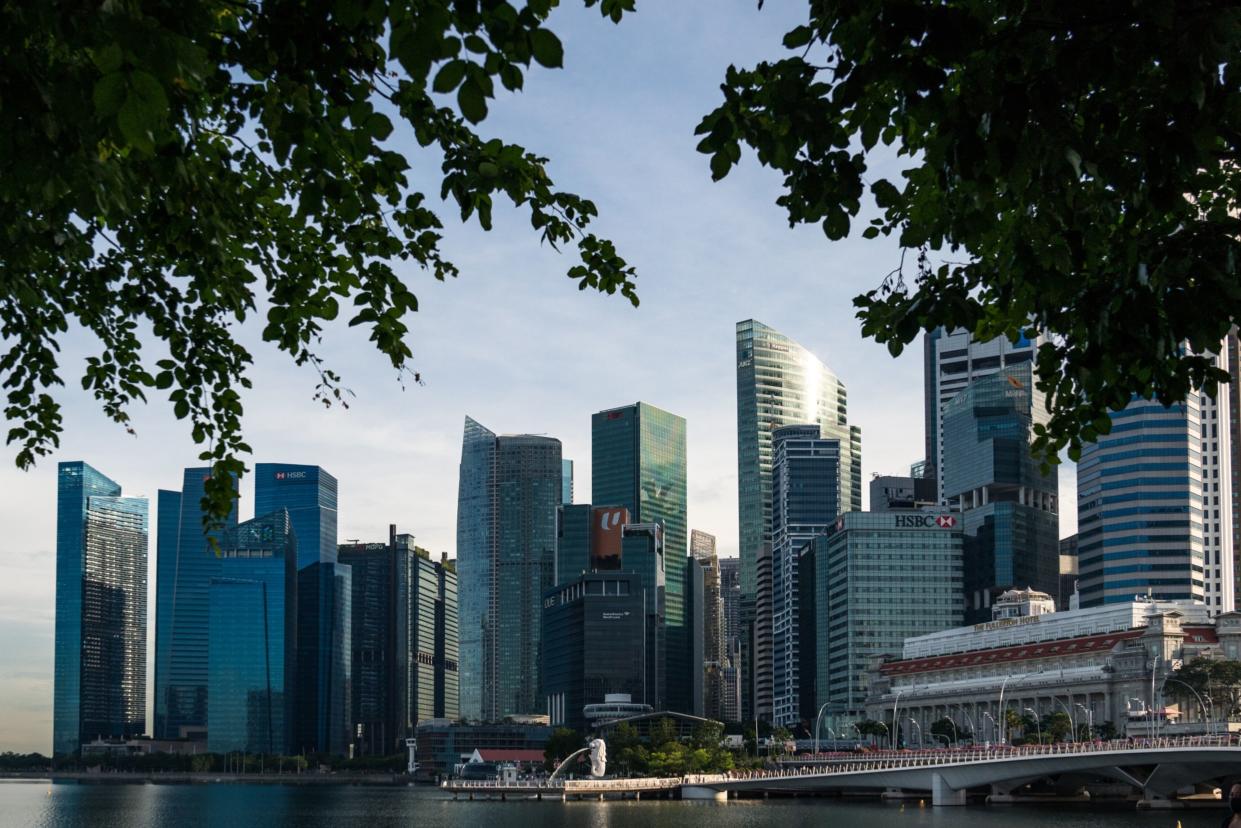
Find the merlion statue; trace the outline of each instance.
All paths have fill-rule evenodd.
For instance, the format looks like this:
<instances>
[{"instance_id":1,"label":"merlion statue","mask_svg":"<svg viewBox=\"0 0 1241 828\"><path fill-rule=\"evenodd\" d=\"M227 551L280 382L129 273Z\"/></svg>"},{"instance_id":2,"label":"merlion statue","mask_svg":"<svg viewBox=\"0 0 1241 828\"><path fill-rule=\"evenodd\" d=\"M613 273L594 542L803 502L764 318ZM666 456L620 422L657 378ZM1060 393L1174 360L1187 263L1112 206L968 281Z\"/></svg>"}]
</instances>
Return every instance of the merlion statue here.
<instances>
[{"instance_id":1,"label":"merlion statue","mask_svg":"<svg viewBox=\"0 0 1241 828\"><path fill-rule=\"evenodd\" d=\"M603 777L606 771L607 756L606 745L605 741L599 738L595 738L589 743L591 767L591 775L596 778Z\"/></svg>"}]
</instances>

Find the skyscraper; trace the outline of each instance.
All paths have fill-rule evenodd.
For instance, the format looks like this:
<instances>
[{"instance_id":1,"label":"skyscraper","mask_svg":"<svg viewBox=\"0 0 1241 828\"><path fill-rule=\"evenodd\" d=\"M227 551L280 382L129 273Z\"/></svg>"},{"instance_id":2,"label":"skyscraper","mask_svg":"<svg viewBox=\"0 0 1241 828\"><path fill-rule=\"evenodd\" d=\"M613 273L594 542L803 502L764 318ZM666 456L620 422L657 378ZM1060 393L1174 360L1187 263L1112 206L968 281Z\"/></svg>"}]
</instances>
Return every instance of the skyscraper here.
<instances>
[{"instance_id":1,"label":"skyscraper","mask_svg":"<svg viewBox=\"0 0 1241 828\"><path fill-rule=\"evenodd\" d=\"M967 385L942 410L941 490L959 508L964 532L966 623L978 623L991 619L991 603L1009 588L1032 588L1050 595L1057 593L1059 576L1059 545L1057 468L1044 469L1030 449L1034 424L1047 421L1042 395L1033 388L1033 369L1029 361L1011 365Z\"/></svg>"},{"instance_id":2,"label":"skyscraper","mask_svg":"<svg viewBox=\"0 0 1241 828\"><path fill-rule=\"evenodd\" d=\"M1036 357L1038 347L1043 341L1041 337L1031 340L1023 336L1014 344L1005 337L982 341L977 340L966 330L947 331L940 327L924 336L924 369L926 458L924 462L924 473L942 481L943 453L943 408L963 389L972 382L995 373L1004 367L1033 362ZM941 484L938 496L941 501L945 498Z\"/></svg>"},{"instance_id":3,"label":"skyscraper","mask_svg":"<svg viewBox=\"0 0 1241 828\"><path fill-rule=\"evenodd\" d=\"M686 419L642 402L626 406L598 412L592 416L592 496L595 503L625 507L634 524L656 523L662 527L665 559L665 584L664 615L667 662L676 668L666 670L666 703L670 709L691 712L699 703L691 686L701 682L700 666L690 667L694 632L686 611L687 505Z\"/></svg>"},{"instance_id":4,"label":"skyscraper","mask_svg":"<svg viewBox=\"0 0 1241 828\"><path fill-rule=\"evenodd\" d=\"M390 755L403 747L403 739L413 736L418 722L433 718L456 719L459 715L457 588L455 565L450 561L433 562L428 551L416 546L412 534L398 534L392 524L387 543L352 543L339 546L339 561L350 566L352 590L352 727L358 755Z\"/></svg>"},{"instance_id":5,"label":"skyscraper","mask_svg":"<svg viewBox=\"0 0 1241 828\"><path fill-rule=\"evenodd\" d=\"M82 743L97 738L128 738L145 733L148 503L145 497L122 497L122 487L84 462L61 462L58 467L53 718L53 755L62 756L79 753Z\"/></svg>"},{"instance_id":6,"label":"skyscraper","mask_svg":"<svg viewBox=\"0 0 1241 828\"><path fill-rule=\"evenodd\" d=\"M1238 327L1234 325L1225 340L1223 351L1227 356L1230 381L1227 387L1229 447L1231 502L1233 563L1234 593L1234 607L1241 610L1241 337L1238 333ZM1221 386L1218 393L1226 393Z\"/></svg>"},{"instance_id":7,"label":"skyscraper","mask_svg":"<svg viewBox=\"0 0 1241 828\"><path fill-rule=\"evenodd\" d=\"M182 492L159 490L156 575L155 688L155 738L204 738L207 726L209 615L210 581L219 574L221 560L211 549L203 527L201 503L210 468L189 468L184 471ZM222 524L225 531L237 526L236 506Z\"/></svg>"},{"instance_id":8,"label":"skyscraper","mask_svg":"<svg viewBox=\"0 0 1241 828\"><path fill-rule=\"evenodd\" d=\"M544 709L540 687L539 635L543 593L554 584L557 509L561 504L563 489L561 443L557 439L533 435L497 436L467 416L465 424L459 486L457 525L457 557L460 610L460 703L462 717L496 722L508 715L538 713Z\"/></svg>"},{"instance_id":9,"label":"skyscraper","mask_svg":"<svg viewBox=\"0 0 1241 828\"><path fill-rule=\"evenodd\" d=\"M298 705L298 749L346 753L352 737L350 732L351 616L351 574L347 566L337 563L338 484L335 477L317 465L262 463L255 464L255 510L259 515L282 509L287 510L297 545L298 589ZM320 590L318 594L305 591Z\"/></svg>"},{"instance_id":10,"label":"skyscraper","mask_svg":"<svg viewBox=\"0 0 1241 828\"><path fill-rule=\"evenodd\" d=\"M572 504L574 501L574 467L572 459L562 459L562 504Z\"/></svg>"},{"instance_id":11,"label":"skyscraper","mask_svg":"<svg viewBox=\"0 0 1241 828\"><path fill-rule=\"evenodd\" d=\"M799 660L798 565L801 548L816 536L826 534L841 513L839 491L841 447L840 440L822 438L820 425L785 425L773 431L772 490L772 599L773 723L785 726L795 725L800 721Z\"/></svg>"},{"instance_id":12,"label":"skyscraper","mask_svg":"<svg viewBox=\"0 0 1241 828\"><path fill-rule=\"evenodd\" d=\"M742 624L749 629L743 640L756 651L746 656L746 692L743 696L745 718L771 718L772 690L770 671L770 595L759 595L760 569L769 570L771 550L771 432L784 425L818 423L824 437L841 441L840 479L841 512L862 509L861 430L848 424L846 386L821 361L794 340L755 320L744 320L736 325L739 523L742 605Z\"/></svg>"},{"instance_id":13,"label":"skyscraper","mask_svg":"<svg viewBox=\"0 0 1241 828\"><path fill-rule=\"evenodd\" d=\"M1109 434L1084 447L1078 466L1078 544L1079 588L1083 607L1126 601L1148 592L1159 600L1192 599L1204 601L1213 613L1229 611L1235 606L1232 535L1231 401L1222 387L1216 399L1196 391L1183 403L1166 407L1155 401L1135 399L1124 409L1110 414L1112 425ZM1223 347L1219 366L1227 370L1228 349Z\"/></svg>"},{"instance_id":14,"label":"skyscraper","mask_svg":"<svg viewBox=\"0 0 1241 828\"><path fill-rule=\"evenodd\" d=\"M287 512L283 509L245 522L223 533L220 542L220 570L209 584L208 703L208 749L214 753L238 752L287 754L294 752L293 727L295 712L294 686L297 663L297 595L296 544Z\"/></svg>"}]
</instances>

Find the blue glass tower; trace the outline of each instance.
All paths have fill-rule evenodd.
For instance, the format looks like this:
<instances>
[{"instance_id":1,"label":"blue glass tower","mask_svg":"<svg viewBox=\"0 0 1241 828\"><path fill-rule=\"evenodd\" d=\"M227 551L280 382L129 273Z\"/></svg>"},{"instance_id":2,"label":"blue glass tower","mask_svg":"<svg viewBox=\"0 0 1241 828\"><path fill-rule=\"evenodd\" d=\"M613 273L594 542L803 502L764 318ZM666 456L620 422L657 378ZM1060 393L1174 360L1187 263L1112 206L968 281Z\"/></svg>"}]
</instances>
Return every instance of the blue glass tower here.
<instances>
[{"instance_id":1,"label":"blue glass tower","mask_svg":"<svg viewBox=\"0 0 1241 828\"><path fill-rule=\"evenodd\" d=\"M98 738L127 738L145 733L148 501L144 498L122 497L121 486L81 461L58 464L58 475L55 647L54 651L53 754L58 756L76 754L83 742Z\"/></svg>"},{"instance_id":2,"label":"blue glass tower","mask_svg":"<svg viewBox=\"0 0 1241 828\"><path fill-rule=\"evenodd\" d=\"M201 738L205 733L207 721L209 615L210 579L219 575L220 559L210 548L208 536L203 529L201 503L205 482L210 476L210 468L185 469L181 493L160 490L158 500L155 690L155 738ZM237 516L235 507L224 523L225 530L237 527Z\"/></svg>"},{"instance_id":3,"label":"blue glass tower","mask_svg":"<svg viewBox=\"0 0 1241 828\"><path fill-rule=\"evenodd\" d=\"M281 509L287 510L297 546L298 590L298 719L297 748L308 752L347 753L349 741L351 653L351 568L337 563L337 481L330 473L315 465L260 463L255 465L255 509L260 515Z\"/></svg>"},{"instance_id":4,"label":"blue glass tower","mask_svg":"<svg viewBox=\"0 0 1241 828\"><path fill-rule=\"evenodd\" d=\"M220 574L211 580L209 589L210 629L209 635L208 746L210 752L293 753L291 730L294 714L293 683L296 666L296 546L287 511L283 510L242 523L221 538Z\"/></svg>"},{"instance_id":5,"label":"blue glass tower","mask_svg":"<svg viewBox=\"0 0 1241 828\"><path fill-rule=\"evenodd\" d=\"M539 650L542 595L554 582L557 507L561 505L563 486L561 443L558 439L533 435L498 436L467 416L465 423L459 485L457 537L460 613L460 707L462 717L495 721L510 715L542 712L545 704L540 692Z\"/></svg>"}]
</instances>

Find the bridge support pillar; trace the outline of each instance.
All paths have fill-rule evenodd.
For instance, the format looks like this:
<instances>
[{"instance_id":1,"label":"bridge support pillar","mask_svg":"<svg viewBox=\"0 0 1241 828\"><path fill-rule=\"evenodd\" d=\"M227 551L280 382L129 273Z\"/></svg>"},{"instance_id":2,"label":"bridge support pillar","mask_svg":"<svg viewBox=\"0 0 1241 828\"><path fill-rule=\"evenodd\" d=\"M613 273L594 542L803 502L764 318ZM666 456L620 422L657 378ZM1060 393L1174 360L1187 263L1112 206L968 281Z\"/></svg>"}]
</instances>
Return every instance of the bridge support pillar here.
<instances>
[{"instance_id":1,"label":"bridge support pillar","mask_svg":"<svg viewBox=\"0 0 1241 828\"><path fill-rule=\"evenodd\" d=\"M684 800L696 800L727 801L728 795L726 791L720 791L707 787L689 785L681 786L681 798Z\"/></svg>"},{"instance_id":2,"label":"bridge support pillar","mask_svg":"<svg viewBox=\"0 0 1241 828\"><path fill-rule=\"evenodd\" d=\"M967 804L966 789L959 790L952 788L940 774L936 773L932 775L932 805L937 807L942 806L962 806Z\"/></svg>"}]
</instances>

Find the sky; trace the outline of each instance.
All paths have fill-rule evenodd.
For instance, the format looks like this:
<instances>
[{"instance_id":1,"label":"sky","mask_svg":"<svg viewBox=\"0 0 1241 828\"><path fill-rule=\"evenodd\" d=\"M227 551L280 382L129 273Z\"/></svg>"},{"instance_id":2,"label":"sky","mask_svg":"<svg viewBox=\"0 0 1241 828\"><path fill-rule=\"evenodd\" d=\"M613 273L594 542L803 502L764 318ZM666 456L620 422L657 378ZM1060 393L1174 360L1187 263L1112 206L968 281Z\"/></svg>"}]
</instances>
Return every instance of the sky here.
<instances>
[{"instance_id":1,"label":"sky","mask_svg":"<svg viewBox=\"0 0 1241 828\"><path fill-rule=\"evenodd\" d=\"M688 526L716 534L721 554L737 554L735 322L755 318L802 343L839 375L849 390L849 419L862 428L863 475L904 473L923 453L922 349L919 342L894 360L885 347L861 337L851 298L876 286L900 258L892 241L852 238L830 243L817 226L791 228L778 205L781 178L748 156L724 181L714 184L692 130L719 101L724 69L782 57L781 35L798 23L805 4L680 0L675 3L644 2L618 26L570 1L550 22L565 44L565 70L532 69L520 94L500 96L482 128L550 158L549 173L560 188L592 198L600 212L592 231L613 240L638 273L639 308L620 298L579 291L564 273L576 260L540 245L523 213L497 206L492 233L458 222L453 207L444 204L444 249L462 275L442 284L410 264L399 271L420 300L409 339L424 385L404 385L358 329L330 327L320 352L353 392L349 408L326 409L312 399L317 376L259 340L252 324L237 331L254 353L253 390L243 392L245 434L257 461L320 464L339 479L339 539L385 540L390 522L434 552L454 555L457 480L463 419L467 414L497 433L539 433L558 437L575 465L577 502L590 502L590 414L641 399L688 419ZM150 584L154 585L155 492L179 487L183 467L200 464L188 430L159 396L132 411L137 437L108 421L77 381L96 343L74 330L62 343L64 429L60 449L28 473L15 469L11 447L0 463L0 524L6 527L0 566L0 750L50 752L54 607L56 463L82 459L122 484L125 494L151 498ZM434 203L438 162L398 128L390 145L408 156ZM1061 470L1062 534L1075 531L1073 469ZM241 520L253 517L253 479L242 482ZM895 157L875 174L896 175Z\"/></svg>"}]
</instances>

